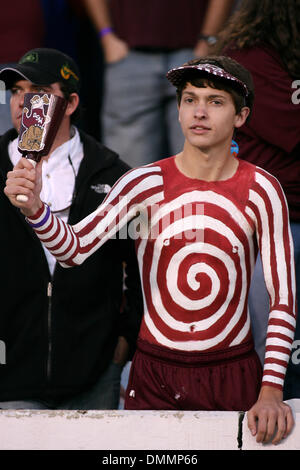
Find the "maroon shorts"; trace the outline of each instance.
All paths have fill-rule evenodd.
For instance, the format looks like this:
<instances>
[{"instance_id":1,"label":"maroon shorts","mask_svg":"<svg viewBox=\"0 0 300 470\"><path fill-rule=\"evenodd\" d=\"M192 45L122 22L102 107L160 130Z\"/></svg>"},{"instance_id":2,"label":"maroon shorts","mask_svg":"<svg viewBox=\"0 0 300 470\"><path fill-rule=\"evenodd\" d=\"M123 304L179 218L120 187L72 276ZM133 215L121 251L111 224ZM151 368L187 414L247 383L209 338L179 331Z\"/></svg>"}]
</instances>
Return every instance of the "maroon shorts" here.
<instances>
[{"instance_id":1,"label":"maroon shorts","mask_svg":"<svg viewBox=\"0 0 300 470\"><path fill-rule=\"evenodd\" d=\"M210 410L247 411L257 400L261 384L262 374L261 364L252 343L248 343L231 347L225 350L201 353L189 353L171 350L154 345L138 339L137 350L133 359L125 401L125 409L132 410Z\"/></svg>"}]
</instances>

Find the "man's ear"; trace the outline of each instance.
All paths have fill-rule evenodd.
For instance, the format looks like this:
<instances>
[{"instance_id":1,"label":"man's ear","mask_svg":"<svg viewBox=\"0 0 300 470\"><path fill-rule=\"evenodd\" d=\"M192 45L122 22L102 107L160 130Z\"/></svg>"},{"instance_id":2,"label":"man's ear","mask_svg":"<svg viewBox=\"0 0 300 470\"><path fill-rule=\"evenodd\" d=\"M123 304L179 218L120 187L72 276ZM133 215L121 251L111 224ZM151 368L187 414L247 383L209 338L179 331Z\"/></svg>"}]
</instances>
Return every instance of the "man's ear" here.
<instances>
[{"instance_id":1,"label":"man's ear","mask_svg":"<svg viewBox=\"0 0 300 470\"><path fill-rule=\"evenodd\" d=\"M71 93L69 97L67 107L65 113L66 116L71 116L75 111L79 104L79 95L76 93Z\"/></svg>"},{"instance_id":2,"label":"man's ear","mask_svg":"<svg viewBox=\"0 0 300 470\"><path fill-rule=\"evenodd\" d=\"M237 128L241 127L246 121L246 120L250 113L250 108L248 107L243 107L240 112L236 115L235 119L235 123L234 127Z\"/></svg>"},{"instance_id":3,"label":"man's ear","mask_svg":"<svg viewBox=\"0 0 300 470\"><path fill-rule=\"evenodd\" d=\"M178 102L177 104L178 117L178 121L181 122L180 117L180 113L179 112L180 108L180 104Z\"/></svg>"}]
</instances>

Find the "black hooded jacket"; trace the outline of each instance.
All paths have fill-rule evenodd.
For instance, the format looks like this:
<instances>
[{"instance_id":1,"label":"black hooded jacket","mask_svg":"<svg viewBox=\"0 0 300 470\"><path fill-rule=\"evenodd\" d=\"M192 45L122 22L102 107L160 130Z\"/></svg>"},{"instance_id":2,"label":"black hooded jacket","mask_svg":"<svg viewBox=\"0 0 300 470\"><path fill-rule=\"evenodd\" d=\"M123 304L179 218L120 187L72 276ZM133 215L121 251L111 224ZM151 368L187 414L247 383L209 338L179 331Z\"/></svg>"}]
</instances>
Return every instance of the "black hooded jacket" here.
<instances>
[{"instance_id":1,"label":"black hooded jacket","mask_svg":"<svg viewBox=\"0 0 300 470\"><path fill-rule=\"evenodd\" d=\"M0 248L1 252L0 285L1 298L0 313L0 340L5 346L5 361L0 361L0 401L28 399L49 399L60 400L87 389L94 384L112 359L118 336L124 335L130 343L133 352L142 314L142 296L133 240L110 240L79 266L72 268L63 268L57 263L52 278L49 271L47 260L40 242L19 210L11 205L3 191L7 173L12 167L8 152L8 143L18 136L13 128L0 138ZM129 168L116 154L85 133L79 132L84 150L84 156L77 175L73 201L69 215L69 223L74 224L96 209L105 197L103 189L107 185L112 186ZM123 296L124 277L123 272L124 262L127 266L125 307Z\"/></svg>"}]
</instances>

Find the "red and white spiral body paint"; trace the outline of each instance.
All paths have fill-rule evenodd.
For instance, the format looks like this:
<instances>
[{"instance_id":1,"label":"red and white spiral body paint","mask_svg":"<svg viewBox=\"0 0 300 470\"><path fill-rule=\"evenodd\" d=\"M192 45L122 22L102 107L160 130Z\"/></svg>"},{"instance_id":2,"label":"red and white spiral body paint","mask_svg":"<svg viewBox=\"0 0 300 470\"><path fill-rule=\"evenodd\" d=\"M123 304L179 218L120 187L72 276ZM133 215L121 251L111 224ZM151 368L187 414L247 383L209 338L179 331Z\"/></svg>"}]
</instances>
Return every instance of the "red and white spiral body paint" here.
<instances>
[{"instance_id":1,"label":"red and white spiral body paint","mask_svg":"<svg viewBox=\"0 0 300 470\"><path fill-rule=\"evenodd\" d=\"M144 297L144 315L139 336L150 343L185 352L200 351L215 351L248 342L251 338L250 322L247 304L248 292L257 252L257 239L261 252L266 282L270 297L270 316L268 328L263 383L282 388L293 339L295 324L295 277L293 259L293 245L289 227L287 205L280 186L275 178L264 171L241 160L236 174L227 181L209 182L187 178L178 171L173 157L151 165L131 170L118 181L96 211L74 226L69 226L54 217L46 206L29 221L41 240L63 266L72 266L81 263L108 239L113 238L118 230L129 223L129 232L136 240L136 246Z\"/></svg>"}]
</instances>

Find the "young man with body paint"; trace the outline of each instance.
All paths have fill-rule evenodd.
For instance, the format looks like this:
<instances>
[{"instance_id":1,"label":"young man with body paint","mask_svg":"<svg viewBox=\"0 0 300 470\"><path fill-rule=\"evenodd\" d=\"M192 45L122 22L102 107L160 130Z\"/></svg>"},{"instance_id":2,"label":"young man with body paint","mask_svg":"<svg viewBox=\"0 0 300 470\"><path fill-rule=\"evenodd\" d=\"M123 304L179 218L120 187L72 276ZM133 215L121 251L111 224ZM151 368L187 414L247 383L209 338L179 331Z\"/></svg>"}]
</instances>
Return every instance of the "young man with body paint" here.
<instances>
[{"instance_id":1,"label":"young man with body paint","mask_svg":"<svg viewBox=\"0 0 300 470\"><path fill-rule=\"evenodd\" d=\"M80 264L120 227L137 219L150 235L137 237L136 249L144 295L144 313L128 386L125 409L248 410L248 425L258 442L278 442L290 433L293 426L293 417L290 407L282 402L282 386L291 347L295 323L295 307L293 249L289 228L288 211L282 190L276 179L261 169L238 159L230 152L234 129L242 126L249 117L254 96L250 74L236 62L226 57L205 57L168 71L167 77L177 89L179 120L186 140L181 153L149 165L131 170L119 180L96 211L74 226L63 224L58 228L55 219L39 196L41 185L40 166L36 170L23 158L8 176L5 192L13 204L18 206L47 248L55 252L58 261L65 267ZM264 372L253 346L247 303L249 285L259 245L261 251L270 298L270 315ZM28 195L28 203L20 203L15 199L19 193Z\"/></svg>"}]
</instances>

